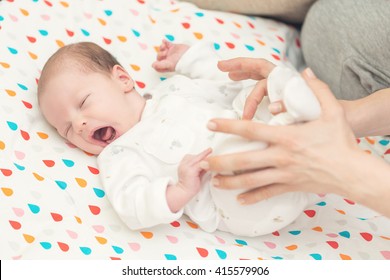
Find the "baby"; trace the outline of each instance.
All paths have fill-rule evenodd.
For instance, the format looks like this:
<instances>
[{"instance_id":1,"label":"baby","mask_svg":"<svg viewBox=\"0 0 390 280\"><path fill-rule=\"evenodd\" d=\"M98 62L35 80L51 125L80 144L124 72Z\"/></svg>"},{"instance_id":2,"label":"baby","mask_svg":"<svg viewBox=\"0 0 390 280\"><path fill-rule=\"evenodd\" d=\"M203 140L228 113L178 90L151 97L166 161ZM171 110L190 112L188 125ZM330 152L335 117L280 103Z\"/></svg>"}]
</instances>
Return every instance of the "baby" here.
<instances>
[{"instance_id":1,"label":"baby","mask_svg":"<svg viewBox=\"0 0 390 280\"><path fill-rule=\"evenodd\" d=\"M217 65L218 58L211 44L200 43L191 47L183 44L174 44L163 41L153 68L160 72L176 71L177 74L163 81L148 93L149 99L145 98L134 89L134 82L129 74L111 54L94 43L84 42L65 46L52 55L44 66L38 85L38 100L43 115L62 137L87 152L98 155L98 162L102 181L108 197L119 216L130 229L140 229L171 222L186 214L205 231L212 232L218 229L239 235L252 236L267 234L280 229L294 221L310 201L310 195L302 193L288 193L248 206L240 205L236 199L237 192L218 190L211 185L212 175L199 167L199 162L212 153L226 153L267 148L265 143L251 142L237 136L213 133L207 129L207 122L212 118L218 117L239 119L242 113L246 97L252 87L240 82L232 82L225 73L218 70ZM268 95L272 101L284 99L288 112L274 117L267 110L267 101L262 102L255 116L256 120L278 124L284 124L316 118L319 114L319 104L297 72L284 67L275 67L271 62L266 63L272 70L268 78ZM310 106L302 107L299 95L308 102Z\"/></svg>"}]
</instances>

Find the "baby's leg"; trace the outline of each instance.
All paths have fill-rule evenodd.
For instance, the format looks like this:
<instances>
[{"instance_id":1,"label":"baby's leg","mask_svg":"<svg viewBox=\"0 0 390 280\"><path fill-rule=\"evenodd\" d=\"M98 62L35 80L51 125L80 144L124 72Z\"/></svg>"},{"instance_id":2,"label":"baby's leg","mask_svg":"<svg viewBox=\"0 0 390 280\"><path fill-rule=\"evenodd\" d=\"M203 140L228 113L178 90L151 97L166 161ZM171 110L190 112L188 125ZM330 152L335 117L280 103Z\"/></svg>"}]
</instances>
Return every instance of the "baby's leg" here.
<instances>
[{"instance_id":1,"label":"baby's leg","mask_svg":"<svg viewBox=\"0 0 390 280\"><path fill-rule=\"evenodd\" d=\"M218 215L220 215L221 224L219 229L231 232L238 235L249 236L254 236L268 234L281 229L295 220L309 204L309 194L300 192L286 193L257 203L252 205L241 205L238 201L236 196L245 190L223 190L210 186L210 192L216 207ZM267 145L261 142L253 142L235 135L225 134L218 134L216 137L216 145L214 149L214 154L223 154L247 151L258 149L265 149ZM245 172L245 169L239 172Z\"/></svg>"},{"instance_id":2,"label":"baby's leg","mask_svg":"<svg viewBox=\"0 0 390 280\"><path fill-rule=\"evenodd\" d=\"M314 195L306 193L298 192L286 193L257 203L249 206L242 206L237 200L237 195L245 190L232 191L217 189L211 186L210 191L221 219L220 230L226 230L239 235L252 236L268 234L281 229L294 221L313 200ZM283 100L286 106L287 112L274 117L268 111L268 101L262 102L259 106L255 116L257 120L276 125L293 123L317 118L320 112L320 108L318 102L299 74L289 69L281 67L276 67L271 73L268 78L268 93L271 100ZM251 141L235 135L219 133L215 137L214 154L226 154L267 148L267 144L256 141ZM246 97L250 89L245 90L233 101L233 106L237 113L235 116L233 112L223 117L230 118L238 118L244 105ZM243 170L239 172L247 172Z\"/></svg>"},{"instance_id":3,"label":"baby's leg","mask_svg":"<svg viewBox=\"0 0 390 280\"><path fill-rule=\"evenodd\" d=\"M210 192L216 207L221 222L219 228L221 230L228 231L238 235L249 236L254 236L268 234L280 229L294 221L302 212L308 204L309 200L309 194L299 192L283 194L248 206L241 205L237 200L237 196L245 190L224 190L218 189L210 185ZM250 141L239 136L229 134L219 133L215 135L214 141L213 154L225 154L262 149L267 147L266 143L255 141ZM236 118L238 115L230 111L223 117L230 118ZM260 115L267 115L264 112ZM237 173L246 172L244 170Z\"/></svg>"},{"instance_id":4,"label":"baby's leg","mask_svg":"<svg viewBox=\"0 0 390 280\"><path fill-rule=\"evenodd\" d=\"M252 205L241 205L237 200L237 195L243 190L233 191L217 189L211 186L210 191L217 209L217 214L220 215L220 224L219 229L230 232L234 234L245 236L256 236L268 234L281 229L293 222L303 211L309 204L311 195L306 193L298 192L285 193L257 203Z\"/></svg>"}]
</instances>

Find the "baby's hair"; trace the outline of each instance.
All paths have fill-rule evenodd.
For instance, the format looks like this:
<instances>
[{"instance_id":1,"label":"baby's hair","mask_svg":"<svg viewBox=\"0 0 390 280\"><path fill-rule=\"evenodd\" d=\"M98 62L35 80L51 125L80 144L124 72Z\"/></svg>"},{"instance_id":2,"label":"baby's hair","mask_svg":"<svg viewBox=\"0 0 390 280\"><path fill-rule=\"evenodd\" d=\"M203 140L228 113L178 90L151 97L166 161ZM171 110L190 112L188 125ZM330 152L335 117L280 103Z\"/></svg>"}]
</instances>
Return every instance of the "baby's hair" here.
<instances>
[{"instance_id":1,"label":"baby's hair","mask_svg":"<svg viewBox=\"0 0 390 280\"><path fill-rule=\"evenodd\" d=\"M115 65L120 65L116 58L110 53L95 43L89 42L81 42L67 45L59 49L48 59L43 68L38 83L38 94L44 90L44 86L49 78L67 68L71 67L82 72L83 73L98 72L105 74L110 75L112 70Z\"/></svg>"}]
</instances>

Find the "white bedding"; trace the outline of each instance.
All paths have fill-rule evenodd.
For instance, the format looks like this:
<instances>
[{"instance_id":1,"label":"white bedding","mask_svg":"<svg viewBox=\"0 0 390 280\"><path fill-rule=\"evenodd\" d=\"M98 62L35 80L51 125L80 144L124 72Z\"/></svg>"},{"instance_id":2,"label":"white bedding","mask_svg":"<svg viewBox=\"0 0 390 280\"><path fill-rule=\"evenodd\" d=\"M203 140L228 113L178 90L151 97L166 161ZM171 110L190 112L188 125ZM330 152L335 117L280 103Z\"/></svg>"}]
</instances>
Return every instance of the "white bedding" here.
<instances>
[{"instance_id":1,"label":"white bedding","mask_svg":"<svg viewBox=\"0 0 390 280\"><path fill-rule=\"evenodd\" d=\"M62 45L78 41L93 41L112 52L135 79L139 92L145 92L166 76L155 72L151 66L162 38L175 42L195 43L200 40L212 41L216 50L224 57L246 56L267 58L276 64L287 60L298 68L303 67L299 44L298 32L291 27L271 20L203 10L187 3L164 0L81 0L66 0L62 1L46 0L12 1L0 1L0 234L0 259L235 259L390 259L390 224L389 220L347 199L332 195L323 196L318 204L309 206L296 221L283 230L258 238L244 238L221 232L205 233L186 217L168 224L138 232L127 229L117 217L107 199L101 185L95 157L78 150L60 138L41 116L36 99L36 83L43 65L49 56ZM371 153L386 158L390 147L388 138L360 138L360 146Z\"/></svg>"}]
</instances>

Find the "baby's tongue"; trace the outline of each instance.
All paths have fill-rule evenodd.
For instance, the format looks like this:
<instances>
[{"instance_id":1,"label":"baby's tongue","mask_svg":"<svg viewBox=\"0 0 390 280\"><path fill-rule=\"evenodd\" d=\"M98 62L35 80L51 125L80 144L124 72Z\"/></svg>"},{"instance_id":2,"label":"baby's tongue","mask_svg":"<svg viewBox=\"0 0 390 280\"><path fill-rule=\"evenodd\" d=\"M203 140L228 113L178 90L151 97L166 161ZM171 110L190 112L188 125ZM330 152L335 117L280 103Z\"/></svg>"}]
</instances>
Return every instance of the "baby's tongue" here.
<instances>
[{"instance_id":1,"label":"baby's tongue","mask_svg":"<svg viewBox=\"0 0 390 280\"><path fill-rule=\"evenodd\" d=\"M102 141L106 141L111 140L112 136L114 132L114 129L111 127L106 127L102 129L100 133L100 137Z\"/></svg>"}]
</instances>

